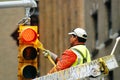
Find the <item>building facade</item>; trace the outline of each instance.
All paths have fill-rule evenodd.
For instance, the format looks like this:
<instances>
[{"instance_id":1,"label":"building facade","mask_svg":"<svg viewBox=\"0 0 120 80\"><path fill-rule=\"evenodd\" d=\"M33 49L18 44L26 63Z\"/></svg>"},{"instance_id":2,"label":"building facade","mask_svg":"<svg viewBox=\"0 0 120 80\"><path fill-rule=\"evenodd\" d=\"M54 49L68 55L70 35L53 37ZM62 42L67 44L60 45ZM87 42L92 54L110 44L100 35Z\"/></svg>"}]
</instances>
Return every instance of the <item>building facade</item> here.
<instances>
[{"instance_id":1,"label":"building facade","mask_svg":"<svg viewBox=\"0 0 120 80\"><path fill-rule=\"evenodd\" d=\"M95 59L103 56L110 55L111 52L116 40L116 37L120 36L120 21L118 20L120 17L120 13L119 15L120 9L120 1L118 0L85 0L84 4L85 8L84 7L85 11L85 22L87 29L89 40L88 43L89 49L90 49L92 54L92 58ZM112 72L110 72L110 76L112 76L110 80L118 80L119 78L118 74L119 74L120 69L117 69ZM118 48L120 47L119 43L115 52L115 54L119 54L120 50ZM92 44L92 45L90 44L91 42Z\"/></svg>"},{"instance_id":2,"label":"building facade","mask_svg":"<svg viewBox=\"0 0 120 80\"><path fill-rule=\"evenodd\" d=\"M7 9L0 9L0 18L1 16L0 23L0 29L1 27L0 32L1 35L0 40L0 71L1 75L0 76L0 80L17 80L17 71L18 63L17 59L18 53L18 48L16 38L14 38L17 34L15 33L18 27L18 23L24 16L24 9L22 8L9 8Z\"/></svg>"}]
</instances>

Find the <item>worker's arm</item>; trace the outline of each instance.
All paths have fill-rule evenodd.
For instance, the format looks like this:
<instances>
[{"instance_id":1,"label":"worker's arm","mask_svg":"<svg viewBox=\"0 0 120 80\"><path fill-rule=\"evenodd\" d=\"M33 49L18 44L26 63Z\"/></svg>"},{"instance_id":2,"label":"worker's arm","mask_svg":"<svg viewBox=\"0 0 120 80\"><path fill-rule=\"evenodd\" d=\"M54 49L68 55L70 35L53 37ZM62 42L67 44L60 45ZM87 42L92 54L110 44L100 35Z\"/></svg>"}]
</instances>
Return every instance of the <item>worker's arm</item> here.
<instances>
[{"instance_id":1,"label":"worker's arm","mask_svg":"<svg viewBox=\"0 0 120 80\"><path fill-rule=\"evenodd\" d=\"M73 51L68 49L69 50L66 50L58 60L57 65L51 69L49 73L51 73L65 69L71 67L72 65L75 61L77 57L77 56Z\"/></svg>"}]
</instances>

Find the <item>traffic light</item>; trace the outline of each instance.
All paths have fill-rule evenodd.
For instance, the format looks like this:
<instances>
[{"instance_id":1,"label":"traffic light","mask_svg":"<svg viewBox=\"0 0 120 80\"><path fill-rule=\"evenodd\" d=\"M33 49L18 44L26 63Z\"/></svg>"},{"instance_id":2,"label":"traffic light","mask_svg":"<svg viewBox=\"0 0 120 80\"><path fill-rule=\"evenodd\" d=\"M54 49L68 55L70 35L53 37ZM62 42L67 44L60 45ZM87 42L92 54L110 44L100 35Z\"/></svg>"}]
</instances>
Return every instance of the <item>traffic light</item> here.
<instances>
[{"instance_id":1,"label":"traffic light","mask_svg":"<svg viewBox=\"0 0 120 80\"><path fill-rule=\"evenodd\" d=\"M26 26L20 25L19 28L19 32L18 30L19 34L19 39L18 37L19 41L19 47L18 60L19 64L18 62L18 80L27 80L35 78L37 76L38 68L38 49L36 45L36 41L38 40L38 27L36 26Z\"/></svg>"}]
</instances>

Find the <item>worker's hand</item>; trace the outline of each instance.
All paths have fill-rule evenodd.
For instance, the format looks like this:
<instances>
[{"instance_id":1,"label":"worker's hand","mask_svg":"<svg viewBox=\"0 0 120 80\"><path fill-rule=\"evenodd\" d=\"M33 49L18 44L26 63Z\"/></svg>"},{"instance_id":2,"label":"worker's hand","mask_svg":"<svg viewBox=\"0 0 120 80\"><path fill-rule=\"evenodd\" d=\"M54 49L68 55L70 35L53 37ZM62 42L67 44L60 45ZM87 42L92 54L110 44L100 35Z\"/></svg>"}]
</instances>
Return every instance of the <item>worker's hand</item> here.
<instances>
[{"instance_id":1,"label":"worker's hand","mask_svg":"<svg viewBox=\"0 0 120 80\"><path fill-rule=\"evenodd\" d=\"M51 57L55 62L58 56L54 53L49 50L45 50L44 49L43 54L45 57L51 56Z\"/></svg>"},{"instance_id":2,"label":"worker's hand","mask_svg":"<svg viewBox=\"0 0 120 80\"><path fill-rule=\"evenodd\" d=\"M58 71L55 65L47 74L51 74Z\"/></svg>"},{"instance_id":3,"label":"worker's hand","mask_svg":"<svg viewBox=\"0 0 120 80\"><path fill-rule=\"evenodd\" d=\"M51 54L51 51L47 50L44 50L43 53L44 56L47 57Z\"/></svg>"}]
</instances>

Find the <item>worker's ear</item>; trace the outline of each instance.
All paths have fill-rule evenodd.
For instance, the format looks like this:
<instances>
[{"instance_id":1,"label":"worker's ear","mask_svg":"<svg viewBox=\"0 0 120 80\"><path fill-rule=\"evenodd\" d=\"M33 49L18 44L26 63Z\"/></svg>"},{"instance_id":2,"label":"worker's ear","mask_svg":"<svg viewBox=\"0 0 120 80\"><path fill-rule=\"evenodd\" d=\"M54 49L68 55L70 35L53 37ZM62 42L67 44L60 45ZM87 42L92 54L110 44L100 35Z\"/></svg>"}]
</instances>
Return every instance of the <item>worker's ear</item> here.
<instances>
[{"instance_id":1,"label":"worker's ear","mask_svg":"<svg viewBox=\"0 0 120 80\"><path fill-rule=\"evenodd\" d=\"M75 38L78 38L76 35Z\"/></svg>"},{"instance_id":2,"label":"worker's ear","mask_svg":"<svg viewBox=\"0 0 120 80\"><path fill-rule=\"evenodd\" d=\"M76 36L73 38L76 40L78 40L78 37Z\"/></svg>"}]
</instances>

